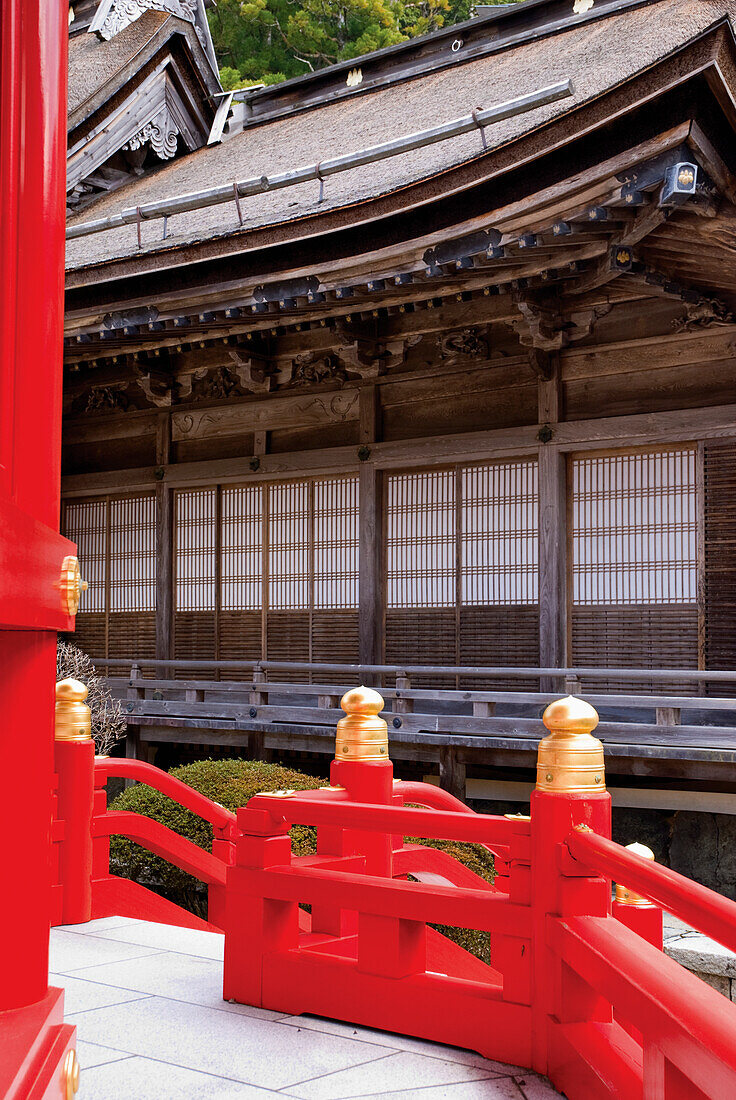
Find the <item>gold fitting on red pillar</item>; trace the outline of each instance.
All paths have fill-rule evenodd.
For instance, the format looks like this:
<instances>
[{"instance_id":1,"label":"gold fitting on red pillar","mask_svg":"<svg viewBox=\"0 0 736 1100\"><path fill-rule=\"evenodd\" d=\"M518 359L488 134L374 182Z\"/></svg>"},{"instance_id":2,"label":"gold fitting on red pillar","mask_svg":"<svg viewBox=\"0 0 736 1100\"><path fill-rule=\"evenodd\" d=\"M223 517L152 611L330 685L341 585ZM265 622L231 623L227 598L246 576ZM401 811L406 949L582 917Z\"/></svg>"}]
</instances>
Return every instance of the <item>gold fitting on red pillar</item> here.
<instances>
[{"instance_id":1,"label":"gold fitting on red pillar","mask_svg":"<svg viewBox=\"0 0 736 1100\"><path fill-rule=\"evenodd\" d=\"M76 679L70 678L57 682L56 687L55 724L55 741L87 741L91 739L91 711L85 702L88 695L88 687Z\"/></svg>"},{"instance_id":2,"label":"gold fitting on red pillar","mask_svg":"<svg viewBox=\"0 0 736 1100\"><path fill-rule=\"evenodd\" d=\"M389 760L388 747L388 731L387 724L379 715L384 707L384 701L381 695L372 689L361 686L347 692L341 699L341 706L347 716L339 720L337 727L335 759L342 761L385 761Z\"/></svg>"},{"instance_id":3,"label":"gold fitting on red pillar","mask_svg":"<svg viewBox=\"0 0 736 1100\"><path fill-rule=\"evenodd\" d=\"M591 734L597 726L599 719L596 710L583 700L568 696L551 703L545 711L541 720L550 732L540 743L538 752L536 789L548 792L561 793L606 791L603 744Z\"/></svg>"},{"instance_id":4,"label":"gold fitting on red pillar","mask_svg":"<svg viewBox=\"0 0 736 1100\"><path fill-rule=\"evenodd\" d=\"M620 904L633 906L643 908L650 907L654 904L640 895L619 884L616 884L615 891L615 901ZM656 860L654 854L650 848L644 845L637 843L633 843L626 846L627 850L643 858L652 861Z\"/></svg>"}]
</instances>

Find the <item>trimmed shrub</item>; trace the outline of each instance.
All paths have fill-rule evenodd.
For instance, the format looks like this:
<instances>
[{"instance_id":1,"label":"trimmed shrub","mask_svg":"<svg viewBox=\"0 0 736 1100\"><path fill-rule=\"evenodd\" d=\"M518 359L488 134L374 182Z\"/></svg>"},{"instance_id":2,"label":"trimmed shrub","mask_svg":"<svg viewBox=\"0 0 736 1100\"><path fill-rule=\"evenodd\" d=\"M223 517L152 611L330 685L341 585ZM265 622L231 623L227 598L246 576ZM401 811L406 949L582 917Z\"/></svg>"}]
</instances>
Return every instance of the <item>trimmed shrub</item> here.
<instances>
[{"instance_id":1,"label":"trimmed shrub","mask_svg":"<svg viewBox=\"0 0 736 1100\"><path fill-rule=\"evenodd\" d=\"M170 774L232 812L243 806L258 792L284 789L307 790L325 785L326 781L274 764L241 760L207 760L172 768ZM206 915L206 887L191 876L125 838L115 836L111 839L110 872L154 888L172 901L202 916ZM134 812L154 819L206 850L212 851L212 827L201 818L147 785L139 783L121 792L110 805L110 809ZM296 825L291 831L292 846L297 856L314 851L314 830Z\"/></svg>"},{"instance_id":2,"label":"trimmed shrub","mask_svg":"<svg viewBox=\"0 0 736 1100\"><path fill-rule=\"evenodd\" d=\"M208 760L173 768L170 774L233 812L259 792L286 789L302 790L313 789L326 785L327 781L279 765L245 760ZM111 837L110 869L112 873L135 880L156 890L172 901L202 916L206 916L206 887L187 874L123 837ZM200 818L164 795L143 784L136 784L121 793L110 805L110 809L135 812L154 819L208 851L212 844L212 828ZM494 880L493 856L480 845L408 837L412 843L420 843L444 851L489 882ZM436 926L441 932L484 961L489 962L489 936L487 932ZM290 830L294 855L310 854L316 850L316 832L313 828L297 825Z\"/></svg>"}]
</instances>

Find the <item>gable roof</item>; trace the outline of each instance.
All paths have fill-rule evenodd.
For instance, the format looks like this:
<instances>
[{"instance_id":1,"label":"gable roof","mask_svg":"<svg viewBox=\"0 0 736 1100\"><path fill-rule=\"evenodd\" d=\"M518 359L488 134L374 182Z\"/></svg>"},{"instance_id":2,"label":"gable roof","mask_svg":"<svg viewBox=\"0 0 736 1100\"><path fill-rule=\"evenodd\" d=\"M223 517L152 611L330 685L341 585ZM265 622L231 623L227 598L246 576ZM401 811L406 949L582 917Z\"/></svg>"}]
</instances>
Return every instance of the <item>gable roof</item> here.
<instances>
[{"instance_id":1,"label":"gable roof","mask_svg":"<svg viewBox=\"0 0 736 1100\"><path fill-rule=\"evenodd\" d=\"M197 69L202 75L211 94L219 89L219 80L207 58L191 23L160 10L148 10L108 40L100 40L96 35L87 33L71 37L69 43L68 128L70 134L110 100L114 98L145 64L175 35L185 42Z\"/></svg>"}]
</instances>

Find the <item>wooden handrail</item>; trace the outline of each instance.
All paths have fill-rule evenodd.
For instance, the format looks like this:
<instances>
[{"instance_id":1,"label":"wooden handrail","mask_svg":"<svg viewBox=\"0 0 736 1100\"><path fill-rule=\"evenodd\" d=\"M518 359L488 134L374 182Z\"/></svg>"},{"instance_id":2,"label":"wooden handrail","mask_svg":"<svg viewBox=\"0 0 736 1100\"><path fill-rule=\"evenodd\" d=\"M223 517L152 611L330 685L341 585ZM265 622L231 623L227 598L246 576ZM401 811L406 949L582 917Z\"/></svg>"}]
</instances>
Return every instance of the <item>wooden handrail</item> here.
<instances>
[{"instance_id":1,"label":"wooden handrail","mask_svg":"<svg viewBox=\"0 0 736 1100\"><path fill-rule=\"evenodd\" d=\"M166 860L209 885L224 886L226 875L225 863L157 821L139 814L126 811L109 811L94 818L95 835L101 836L118 835L126 837L140 844L148 850Z\"/></svg>"},{"instance_id":2,"label":"wooden handrail","mask_svg":"<svg viewBox=\"0 0 736 1100\"><path fill-rule=\"evenodd\" d=\"M95 760L95 772L106 779L112 777L134 779L147 785L172 799L187 809L196 814L218 829L225 829L235 824L237 816L168 773L145 762L131 759L102 757Z\"/></svg>"},{"instance_id":3,"label":"wooden handrail","mask_svg":"<svg viewBox=\"0 0 736 1100\"><path fill-rule=\"evenodd\" d=\"M343 673L354 681L356 674L367 673L396 676L405 673L409 675L455 676L476 678L536 679L542 677L553 677L558 679L635 680L643 682L660 682L685 681L695 683L724 682L736 684L736 671L726 670L664 669L581 667L549 667L465 666L350 664L311 662L204 660L164 660L135 657L126 659L97 656L91 658L94 664L111 668L131 668L132 664L144 668L207 669L229 671L253 671L328 672Z\"/></svg>"},{"instance_id":4,"label":"wooden handrail","mask_svg":"<svg viewBox=\"0 0 736 1100\"><path fill-rule=\"evenodd\" d=\"M650 861L614 842L589 831L575 829L567 837L566 846L573 858L597 874L602 875L635 891L730 950L736 952L736 903L662 865Z\"/></svg>"}]
</instances>

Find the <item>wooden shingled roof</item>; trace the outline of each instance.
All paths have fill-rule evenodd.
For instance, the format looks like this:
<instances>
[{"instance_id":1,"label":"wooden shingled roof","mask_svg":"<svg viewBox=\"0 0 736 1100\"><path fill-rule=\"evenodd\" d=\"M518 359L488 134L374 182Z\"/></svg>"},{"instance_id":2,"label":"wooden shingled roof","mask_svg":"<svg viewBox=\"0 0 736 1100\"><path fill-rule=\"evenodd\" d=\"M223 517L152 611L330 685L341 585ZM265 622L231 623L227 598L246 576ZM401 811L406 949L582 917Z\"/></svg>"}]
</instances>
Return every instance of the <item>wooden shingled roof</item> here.
<instances>
[{"instance_id":1,"label":"wooden shingled roof","mask_svg":"<svg viewBox=\"0 0 736 1100\"><path fill-rule=\"evenodd\" d=\"M135 227L128 226L68 242L69 271L131 258L139 269L144 256L163 264L179 246L198 246L212 254L225 239L231 247L260 227L291 224L331 212L345 224L357 215L337 212L361 209L361 219L369 214L368 204L393 195L399 208L407 188L425 182L424 194L445 192L451 185L447 170L472 165L467 178L488 176L513 157L499 152L533 133L552 133L548 125L555 121L558 137L571 130L582 109L627 84L629 105L645 90L632 87L635 76L645 85L648 71L736 12L736 3L711 0L669 0L612 8L605 17L580 21L546 34L542 30L500 51L373 89L363 95L318 104L306 112L295 112L248 128L220 144L203 148L95 202L92 214L80 213L71 223L108 216L120 210L259 174L270 175L342 153L370 146L568 78L573 82L574 96L502 122L487 130L488 151L483 151L479 133L471 133L342 174L328 181L321 200L318 186L310 183L242 200L243 227L234 204L189 212L169 218L164 241L160 222L142 223L140 246Z\"/></svg>"}]
</instances>

